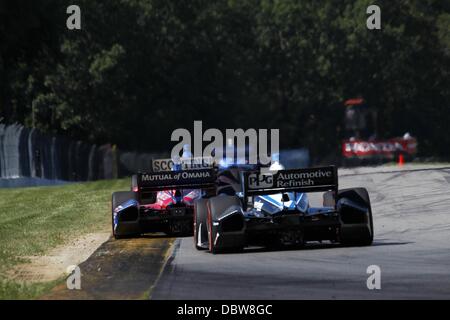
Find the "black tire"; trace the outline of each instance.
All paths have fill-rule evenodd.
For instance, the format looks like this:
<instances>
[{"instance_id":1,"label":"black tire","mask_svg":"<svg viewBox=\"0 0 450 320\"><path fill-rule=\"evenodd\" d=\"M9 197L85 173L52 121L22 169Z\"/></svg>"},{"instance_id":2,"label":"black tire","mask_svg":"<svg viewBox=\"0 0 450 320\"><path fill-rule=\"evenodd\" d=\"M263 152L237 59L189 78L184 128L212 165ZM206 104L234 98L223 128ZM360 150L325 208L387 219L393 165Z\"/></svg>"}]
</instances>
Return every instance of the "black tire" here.
<instances>
[{"instance_id":1,"label":"black tire","mask_svg":"<svg viewBox=\"0 0 450 320\"><path fill-rule=\"evenodd\" d=\"M353 188L351 189L347 189L339 190L337 198L337 202L341 199L346 198L356 203L361 206L368 208L368 216L367 227L369 227L362 232L358 232L357 236L351 234L346 236L341 233L340 242L345 245L360 246L368 246L372 244L374 236L373 219L370 200L369 194L365 188Z\"/></svg>"},{"instance_id":2,"label":"black tire","mask_svg":"<svg viewBox=\"0 0 450 320\"><path fill-rule=\"evenodd\" d=\"M136 199L136 194L133 192L127 191L125 192L114 192L112 195L112 199L111 204L112 202L111 211L111 215L112 233L115 239L119 239L124 237L119 236L115 233L114 226L114 209L123 203L129 200Z\"/></svg>"},{"instance_id":3,"label":"black tire","mask_svg":"<svg viewBox=\"0 0 450 320\"><path fill-rule=\"evenodd\" d=\"M208 210L207 205L208 199L199 199L194 202L194 243L195 247L199 250L203 250L207 249L198 244L201 244L208 241L208 233L207 218Z\"/></svg>"},{"instance_id":4,"label":"black tire","mask_svg":"<svg viewBox=\"0 0 450 320\"><path fill-rule=\"evenodd\" d=\"M221 195L214 197L210 198L207 203L208 212L207 216L208 234L208 241L209 251L212 253L216 253L221 250L215 246L214 242L216 238L217 232L217 227L213 225L213 221L218 217L227 209L232 206L236 205L241 206L241 200L236 196L232 196ZM238 250L243 248L235 248Z\"/></svg>"}]
</instances>

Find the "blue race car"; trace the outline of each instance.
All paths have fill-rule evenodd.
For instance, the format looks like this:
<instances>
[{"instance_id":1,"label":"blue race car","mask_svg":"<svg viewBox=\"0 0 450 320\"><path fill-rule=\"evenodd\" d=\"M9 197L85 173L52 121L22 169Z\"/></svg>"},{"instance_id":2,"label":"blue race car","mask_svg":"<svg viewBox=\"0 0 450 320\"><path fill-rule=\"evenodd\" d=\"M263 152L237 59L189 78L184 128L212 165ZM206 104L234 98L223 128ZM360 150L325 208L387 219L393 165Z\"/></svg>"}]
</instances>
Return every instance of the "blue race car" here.
<instances>
[{"instance_id":1,"label":"blue race car","mask_svg":"<svg viewBox=\"0 0 450 320\"><path fill-rule=\"evenodd\" d=\"M213 253L231 250L240 250L249 245L265 246L284 245L302 245L307 242L328 240L346 245L370 245L373 240L373 226L371 206L368 192L363 188L358 188L338 190L338 182L337 169L333 166L303 169L285 170L279 166L272 167L268 170L263 168L255 171L242 169L239 173L240 183L232 183L236 174L228 174L228 185L219 186L217 196L206 199L199 199L194 202L194 241L197 249L207 249ZM308 198L308 192L323 192L323 207L311 207ZM221 174L227 175L226 171Z\"/></svg>"}]
</instances>

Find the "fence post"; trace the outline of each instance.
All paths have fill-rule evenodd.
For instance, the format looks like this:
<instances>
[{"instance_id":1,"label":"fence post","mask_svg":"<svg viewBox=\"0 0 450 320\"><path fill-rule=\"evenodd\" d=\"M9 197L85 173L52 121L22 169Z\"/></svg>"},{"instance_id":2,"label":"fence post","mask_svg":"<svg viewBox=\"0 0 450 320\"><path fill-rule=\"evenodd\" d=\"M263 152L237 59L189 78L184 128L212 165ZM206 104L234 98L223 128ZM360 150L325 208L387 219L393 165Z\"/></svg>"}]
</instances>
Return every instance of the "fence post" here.
<instances>
[{"instance_id":1,"label":"fence post","mask_svg":"<svg viewBox=\"0 0 450 320\"><path fill-rule=\"evenodd\" d=\"M112 177L113 179L117 179L118 177L118 159L117 150L117 146L114 144L112 147Z\"/></svg>"}]
</instances>

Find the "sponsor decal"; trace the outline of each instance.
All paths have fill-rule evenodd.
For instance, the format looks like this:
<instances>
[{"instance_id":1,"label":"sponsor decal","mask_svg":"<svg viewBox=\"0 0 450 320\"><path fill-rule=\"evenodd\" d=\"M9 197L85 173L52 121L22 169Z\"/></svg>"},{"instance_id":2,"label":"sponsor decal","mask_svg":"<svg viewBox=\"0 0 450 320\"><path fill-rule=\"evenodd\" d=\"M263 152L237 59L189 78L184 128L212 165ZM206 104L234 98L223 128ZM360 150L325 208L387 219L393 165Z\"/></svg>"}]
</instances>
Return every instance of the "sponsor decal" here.
<instances>
[{"instance_id":1,"label":"sponsor decal","mask_svg":"<svg viewBox=\"0 0 450 320\"><path fill-rule=\"evenodd\" d=\"M408 153L406 154L414 155L417 151L417 141L413 138L407 139L398 138L385 141L373 141L353 140L355 141L347 140L343 141L342 149L342 153L344 157L365 157L380 156L390 158L394 157L397 152Z\"/></svg>"},{"instance_id":2,"label":"sponsor decal","mask_svg":"<svg viewBox=\"0 0 450 320\"><path fill-rule=\"evenodd\" d=\"M199 170L175 171L169 172L145 173L141 174L139 178L141 185L145 187L151 187L174 186L182 186L210 184L215 182L216 177L213 169L197 169Z\"/></svg>"},{"instance_id":3,"label":"sponsor decal","mask_svg":"<svg viewBox=\"0 0 450 320\"><path fill-rule=\"evenodd\" d=\"M269 173L263 173L265 174L259 173L254 173L249 175L248 180L248 185L250 189L269 188L273 187L273 174Z\"/></svg>"},{"instance_id":4,"label":"sponsor decal","mask_svg":"<svg viewBox=\"0 0 450 320\"><path fill-rule=\"evenodd\" d=\"M204 179L211 178L211 173L208 171L186 171L182 172L169 173L159 174L143 174L141 177L141 181L146 182L150 182L165 181L169 180L178 181L182 179Z\"/></svg>"},{"instance_id":5,"label":"sponsor decal","mask_svg":"<svg viewBox=\"0 0 450 320\"><path fill-rule=\"evenodd\" d=\"M334 167L328 167L326 168L305 169L297 170L283 170L271 173L269 172L256 172L248 175L247 182L248 189L252 190L259 189L282 188L292 189L295 188L320 186L331 185L335 184L334 177Z\"/></svg>"},{"instance_id":6,"label":"sponsor decal","mask_svg":"<svg viewBox=\"0 0 450 320\"><path fill-rule=\"evenodd\" d=\"M153 172L160 172L173 171L188 170L205 169L212 168L214 164L214 159L211 157L194 157L190 158L181 158L173 160L174 159L156 159L152 161L152 166Z\"/></svg>"}]
</instances>

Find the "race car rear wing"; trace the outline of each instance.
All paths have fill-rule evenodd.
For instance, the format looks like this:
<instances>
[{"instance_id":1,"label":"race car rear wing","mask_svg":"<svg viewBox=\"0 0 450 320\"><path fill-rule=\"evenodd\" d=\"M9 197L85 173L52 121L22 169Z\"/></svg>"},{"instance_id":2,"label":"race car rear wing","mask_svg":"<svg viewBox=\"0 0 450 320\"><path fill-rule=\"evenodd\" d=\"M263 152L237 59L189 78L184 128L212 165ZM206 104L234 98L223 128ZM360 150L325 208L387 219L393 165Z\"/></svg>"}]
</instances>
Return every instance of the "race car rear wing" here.
<instances>
[{"instance_id":1,"label":"race car rear wing","mask_svg":"<svg viewBox=\"0 0 450 320\"><path fill-rule=\"evenodd\" d=\"M263 171L243 172L242 177L242 184L244 197L259 195L265 195L286 192L314 192L333 191L337 192L338 188L338 181L337 168L334 166L321 167L289 170L269 171Z\"/></svg>"},{"instance_id":2,"label":"race car rear wing","mask_svg":"<svg viewBox=\"0 0 450 320\"><path fill-rule=\"evenodd\" d=\"M216 187L216 173L215 169L211 168L209 169L203 169L187 170L175 171L159 172L141 173L137 175L137 183L138 191L143 192L153 192L165 190L192 189L212 189Z\"/></svg>"}]
</instances>

